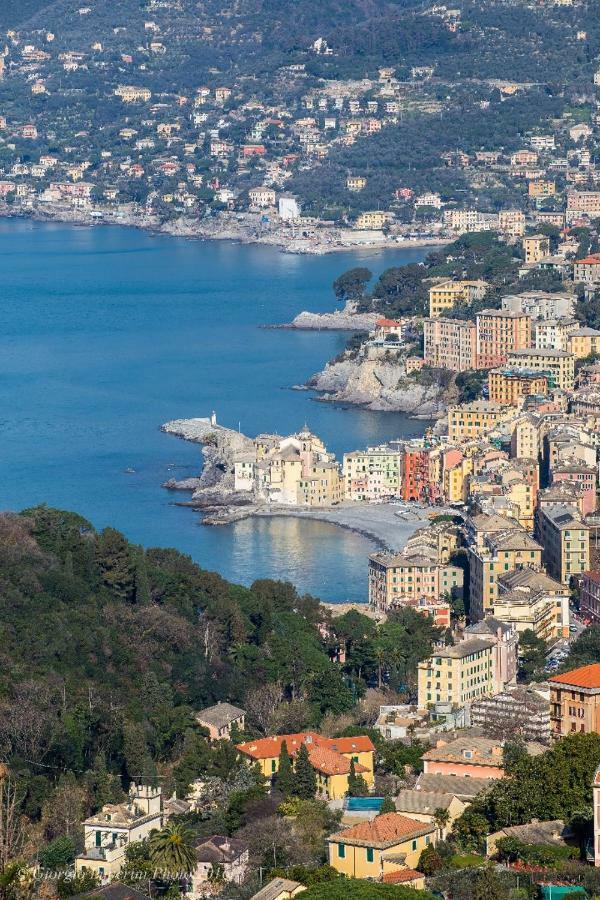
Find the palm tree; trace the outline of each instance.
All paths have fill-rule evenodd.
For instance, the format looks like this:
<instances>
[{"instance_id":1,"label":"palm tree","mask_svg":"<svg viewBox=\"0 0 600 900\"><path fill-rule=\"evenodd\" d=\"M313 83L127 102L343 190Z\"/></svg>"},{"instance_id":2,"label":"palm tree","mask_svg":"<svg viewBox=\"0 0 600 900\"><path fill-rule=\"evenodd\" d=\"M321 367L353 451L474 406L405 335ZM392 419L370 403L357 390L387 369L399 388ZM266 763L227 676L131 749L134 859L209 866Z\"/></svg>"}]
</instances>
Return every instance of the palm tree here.
<instances>
[{"instance_id":1,"label":"palm tree","mask_svg":"<svg viewBox=\"0 0 600 900\"><path fill-rule=\"evenodd\" d=\"M169 876L182 877L189 875L196 868L196 852L192 842L192 833L182 825L169 823L160 831L154 832L150 837L148 841L151 861Z\"/></svg>"},{"instance_id":2,"label":"palm tree","mask_svg":"<svg viewBox=\"0 0 600 900\"><path fill-rule=\"evenodd\" d=\"M450 819L450 815L448 810L441 807L438 807L434 812L433 820L439 832L440 839L443 838L444 829L445 829Z\"/></svg>"}]
</instances>

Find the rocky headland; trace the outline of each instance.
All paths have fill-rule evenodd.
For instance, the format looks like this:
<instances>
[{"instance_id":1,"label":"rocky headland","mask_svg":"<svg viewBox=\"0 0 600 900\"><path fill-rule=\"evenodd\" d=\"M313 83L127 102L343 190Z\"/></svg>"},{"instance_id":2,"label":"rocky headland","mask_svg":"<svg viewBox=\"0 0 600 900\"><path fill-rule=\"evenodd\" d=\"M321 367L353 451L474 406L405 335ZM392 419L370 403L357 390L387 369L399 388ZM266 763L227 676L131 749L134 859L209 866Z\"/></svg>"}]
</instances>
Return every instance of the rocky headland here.
<instances>
[{"instance_id":1,"label":"rocky headland","mask_svg":"<svg viewBox=\"0 0 600 900\"><path fill-rule=\"evenodd\" d=\"M382 352L365 352L347 351L328 363L323 370L313 375L303 387L320 392L320 400L358 405L373 410L403 412L415 418L428 419L438 418L444 414L449 404L457 401L457 391L452 381L448 386L434 381L425 383L416 375L406 375L405 358L402 353L387 350Z\"/></svg>"},{"instance_id":2,"label":"rocky headland","mask_svg":"<svg viewBox=\"0 0 600 900\"><path fill-rule=\"evenodd\" d=\"M369 332L373 330L377 321L381 316L377 313L361 312L357 311L357 304L349 300L342 309L326 313L316 313L303 311L296 316L290 324L280 327L304 330L318 330L361 331Z\"/></svg>"}]
</instances>

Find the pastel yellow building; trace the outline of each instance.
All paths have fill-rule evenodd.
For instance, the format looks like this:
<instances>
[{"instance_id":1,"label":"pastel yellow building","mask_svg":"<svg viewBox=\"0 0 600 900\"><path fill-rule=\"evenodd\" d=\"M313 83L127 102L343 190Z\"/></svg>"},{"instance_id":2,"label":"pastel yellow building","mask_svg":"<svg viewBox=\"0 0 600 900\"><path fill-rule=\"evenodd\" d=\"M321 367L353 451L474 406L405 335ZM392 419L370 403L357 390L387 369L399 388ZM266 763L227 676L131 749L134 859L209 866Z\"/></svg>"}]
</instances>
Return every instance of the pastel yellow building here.
<instances>
[{"instance_id":1,"label":"pastel yellow building","mask_svg":"<svg viewBox=\"0 0 600 900\"><path fill-rule=\"evenodd\" d=\"M466 440L479 437L485 435L499 423L510 417L515 412L509 407L501 407L490 401L484 400L472 401L474 402L448 407L448 443L460 443Z\"/></svg>"},{"instance_id":2,"label":"pastel yellow building","mask_svg":"<svg viewBox=\"0 0 600 900\"><path fill-rule=\"evenodd\" d=\"M367 179L362 176L348 176L346 180L346 186L349 191L355 192L359 192L363 190L367 183Z\"/></svg>"},{"instance_id":3,"label":"pastel yellow building","mask_svg":"<svg viewBox=\"0 0 600 900\"><path fill-rule=\"evenodd\" d=\"M469 575L470 611L471 619L476 621L493 612L498 594L498 576L517 567L542 568L542 547L522 528L514 530L496 533L486 536L482 547L469 546Z\"/></svg>"},{"instance_id":4,"label":"pastel yellow building","mask_svg":"<svg viewBox=\"0 0 600 900\"><path fill-rule=\"evenodd\" d=\"M550 251L550 244L548 235L537 235L524 237L522 242L524 251L525 263L534 264L538 262L543 258L549 255Z\"/></svg>"},{"instance_id":5,"label":"pastel yellow building","mask_svg":"<svg viewBox=\"0 0 600 900\"><path fill-rule=\"evenodd\" d=\"M389 212L381 211L368 211L360 214L355 223L355 228L361 230L381 230L392 217Z\"/></svg>"},{"instance_id":6,"label":"pastel yellow building","mask_svg":"<svg viewBox=\"0 0 600 900\"><path fill-rule=\"evenodd\" d=\"M600 331L591 328L583 327L571 331L567 338L567 352L571 353L576 359L582 359L592 354L596 354L600 353Z\"/></svg>"},{"instance_id":7,"label":"pastel yellow building","mask_svg":"<svg viewBox=\"0 0 600 900\"><path fill-rule=\"evenodd\" d=\"M486 282L481 280L461 280L457 281L449 280L432 286L429 291L429 317L433 318L442 315L458 304L467 304L484 298L488 286Z\"/></svg>"},{"instance_id":8,"label":"pastel yellow building","mask_svg":"<svg viewBox=\"0 0 600 900\"><path fill-rule=\"evenodd\" d=\"M555 386L563 390L572 390L574 383L575 365L575 358L573 354L565 351L546 349L521 349L509 353L507 363L509 367L532 369L550 373Z\"/></svg>"},{"instance_id":9,"label":"pastel yellow building","mask_svg":"<svg viewBox=\"0 0 600 900\"><path fill-rule=\"evenodd\" d=\"M449 703L456 707L461 707L474 700L496 693L495 648L493 643L476 638L463 641L436 652L428 659L418 663L418 708L425 709L437 703Z\"/></svg>"},{"instance_id":10,"label":"pastel yellow building","mask_svg":"<svg viewBox=\"0 0 600 900\"><path fill-rule=\"evenodd\" d=\"M273 736L246 742L236 745L237 751L251 763L258 763L261 773L270 782L278 771L281 748L284 742L293 761L302 744L306 746L311 764L315 770L317 781L317 795L329 800L342 799L348 793L348 778L353 760L356 774L361 775L370 787L374 782L374 746L367 736L331 739L312 732L302 732L293 734Z\"/></svg>"},{"instance_id":11,"label":"pastel yellow building","mask_svg":"<svg viewBox=\"0 0 600 900\"><path fill-rule=\"evenodd\" d=\"M367 879L375 881L385 880L386 874L407 869L415 869L417 865L422 851L428 846L436 843L436 828L433 824L420 822L396 813L388 813L374 817L373 821L360 823L337 833L332 834L328 839L329 857L329 864L341 874L351 878Z\"/></svg>"}]
</instances>

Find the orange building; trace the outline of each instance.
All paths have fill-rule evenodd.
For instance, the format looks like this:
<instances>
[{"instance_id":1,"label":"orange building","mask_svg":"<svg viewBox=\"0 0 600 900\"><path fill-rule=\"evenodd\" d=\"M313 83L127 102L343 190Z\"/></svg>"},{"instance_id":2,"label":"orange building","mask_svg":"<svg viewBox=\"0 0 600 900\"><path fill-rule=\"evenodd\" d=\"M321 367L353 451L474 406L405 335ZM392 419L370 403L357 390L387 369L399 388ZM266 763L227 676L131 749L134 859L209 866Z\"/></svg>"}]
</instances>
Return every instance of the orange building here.
<instances>
[{"instance_id":1,"label":"orange building","mask_svg":"<svg viewBox=\"0 0 600 900\"><path fill-rule=\"evenodd\" d=\"M489 400L504 405L518 406L523 397L530 395L548 395L548 376L538 371L531 371L523 369L500 368L491 370L488 377L488 384Z\"/></svg>"},{"instance_id":2,"label":"orange building","mask_svg":"<svg viewBox=\"0 0 600 900\"><path fill-rule=\"evenodd\" d=\"M522 313L491 309L482 310L476 317L477 341L477 368L490 368L503 365L507 360L508 354L514 351L528 348L532 345L531 330L531 317Z\"/></svg>"},{"instance_id":3,"label":"orange building","mask_svg":"<svg viewBox=\"0 0 600 900\"><path fill-rule=\"evenodd\" d=\"M551 693L550 701L551 707L550 712L553 737L557 739L569 733L600 733L600 662L575 669L548 679Z\"/></svg>"}]
</instances>

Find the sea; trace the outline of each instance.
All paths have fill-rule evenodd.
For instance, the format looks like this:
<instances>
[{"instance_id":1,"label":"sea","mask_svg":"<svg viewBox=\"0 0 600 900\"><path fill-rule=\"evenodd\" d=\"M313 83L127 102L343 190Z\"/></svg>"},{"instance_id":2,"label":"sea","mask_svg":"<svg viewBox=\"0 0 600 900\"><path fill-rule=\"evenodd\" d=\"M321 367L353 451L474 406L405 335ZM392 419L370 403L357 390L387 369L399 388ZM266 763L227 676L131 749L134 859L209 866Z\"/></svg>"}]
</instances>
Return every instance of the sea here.
<instances>
[{"instance_id":1,"label":"sea","mask_svg":"<svg viewBox=\"0 0 600 900\"><path fill-rule=\"evenodd\" d=\"M377 274L387 267L423 259L424 250L358 251L317 257L289 255L269 247L189 240L118 227L79 227L7 219L0 221L0 509L19 510L41 503L82 513L98 530L110 524L140 545L174 547L194 558L200 565L238 583L251 584L257 577L290 580L303 592L334 603L367 600L367 557L376 545L363 536L326 523L288 518L248 520L227 526L202 526L199 513L173 504L188 497L163 490L163 481L198 474L201 466L201 448L160 432L160 425L170 419L210 415L214 410L220 423L252 435L265 431L289 434L308 424L336 454L398 437L421 435L425 425L401 414L376 412L318 402L312 392L293 390L343 349L349 334L269 329L264 326L289 322L300 310L327 311L336 307L331 282L352 265L365 265Z\"/></svg>"}]
</instances>

